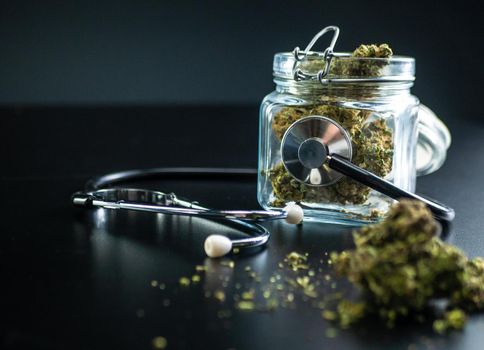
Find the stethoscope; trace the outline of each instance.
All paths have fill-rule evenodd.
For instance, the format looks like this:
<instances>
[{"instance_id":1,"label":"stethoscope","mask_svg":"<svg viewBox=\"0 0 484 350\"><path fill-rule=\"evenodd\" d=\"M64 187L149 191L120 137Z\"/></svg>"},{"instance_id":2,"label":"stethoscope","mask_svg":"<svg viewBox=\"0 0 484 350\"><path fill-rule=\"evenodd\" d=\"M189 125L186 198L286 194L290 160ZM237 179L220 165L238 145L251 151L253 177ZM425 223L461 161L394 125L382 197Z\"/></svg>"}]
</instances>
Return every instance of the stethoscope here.
<instances>
[{"instance_id":1,"label":"stethoscope","mask_svg":"<svg viewBox=\"0 0 484 350\"><path fill-rule=\"evenodd\" d=\"M298 224L302 222L304 214L303 209L297 203L290 203L282 210L215 210L201 206L196 202L180 199L175 194L145 189L118 187L111 187L122 182L143 180L149 178L181 176L253 176L257 174L255 169L191 168L155 168L126 171L108 174L86 182L85 190L72 194L72 203L76 206L90 208L121 209L175 215L197 216L209 219L224 220L229 224L247 234L247 238L232 239L224 235L214 234L207 237L204 243L205 252L210 257L222 257L236 248L241 249L264 246L270 238L270 231L259 224L262 222L282 219L291 224ZM424 202L432 212L436 219L449 222L454 219L455 213L453 209L434 200L407 191L351 162L352 152L351 141L346 131L338 124L332 120L323 116L310 116L301 119L292 124L286 132L281 143L281 158L286 169L296 180L311 186L325 186L333 184L343 177L347 176L371 188L396 200L407 198Z\"/></svg>"},{"instance_id":2,"label":"stethoscope","mask_svg":"<svg viewBox=\"0 0 484 350\"><path fill-rule=\"evenodd\" d=\"M303 217L302 209L296 204L288 205L285 210L277 211L255 210L214 210L201 206L196 202L178 198L175 193L166 193L159 191L144 189L120 187L110 187L119 183L157 178L178 177L202 178L213 177L235 178L242 179L248 177L253 178L258 172L254 169L199 168L151 168L118 172L104 175L86 182L85 191L76 192L72 196L72 202L75 206L89 208L119 209L176 215L193 216L216 220L226 220L229 225L247 234L247 238L231 239L223 235L213 234L207 237L204 243L205 252L210 257L220 257L225 255L235 248L246 248L264 246L270 238L270 231L258 223L271 220L285 219L289 223L297 224L301 222Z\"/></svg>"}]
</instances>

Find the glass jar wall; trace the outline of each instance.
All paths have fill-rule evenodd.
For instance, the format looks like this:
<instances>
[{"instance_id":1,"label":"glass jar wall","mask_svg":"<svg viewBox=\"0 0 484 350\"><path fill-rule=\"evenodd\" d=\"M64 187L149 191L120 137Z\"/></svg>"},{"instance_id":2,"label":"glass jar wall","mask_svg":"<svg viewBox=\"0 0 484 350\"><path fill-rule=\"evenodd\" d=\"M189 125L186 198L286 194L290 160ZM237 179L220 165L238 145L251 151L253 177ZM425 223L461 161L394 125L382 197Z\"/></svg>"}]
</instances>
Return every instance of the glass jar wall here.
<instances>
[{"instance_id":1,"label":"glass jar wall","mask_svg":"<svg viewBox=\"0 0 484 350\"><path fill-rule=\"evenodd\" d=\"M282 208L289 202L296 202L304 207L306 219L315 219L321 221L354 224L377 220L385 214L392 200L349 178L343 177L337 181L320 185L313 181L302 181L290 173L281 156L281 148L286 132L294 123L313 116L328 118L344 129L351 141L351 162L409 191L414 191L416 174L415 163L419 100L410 94L414 70L414 59L405 57L379 58L360 58L348 57L334 58L328 76L328 82L313 80L298 81L294 79L294 55L290 53L276 54L274 61L274 73L276 90L263 99L260 111L260 125L258 201L266 209ZM324 63L316 54L305 62L305 72L312 73L319 71ZM382 82L374 79L359 79L364 71L364 77L373 76L383 77Z\"/></svg>"}]
</instances>

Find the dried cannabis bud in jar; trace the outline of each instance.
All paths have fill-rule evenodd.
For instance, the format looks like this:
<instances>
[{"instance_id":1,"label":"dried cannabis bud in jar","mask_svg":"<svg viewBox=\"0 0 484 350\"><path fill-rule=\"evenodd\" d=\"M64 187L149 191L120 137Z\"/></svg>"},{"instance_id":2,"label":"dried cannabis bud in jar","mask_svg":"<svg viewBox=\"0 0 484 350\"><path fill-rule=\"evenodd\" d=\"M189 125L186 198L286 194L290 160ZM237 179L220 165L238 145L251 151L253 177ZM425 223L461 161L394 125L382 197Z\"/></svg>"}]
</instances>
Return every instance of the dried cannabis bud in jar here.
<instances>
[{"instance_id":1,"label":"dried cannabis bud in jar","mask_svg":"<svg viewBox=\"0 0 484 350\"><path fill-rule=\"evenodd\" d=\"M356 58L362 58L358 59L336 58L332 64L331 73L336 75L360 77L375 77L380 75L380 70L387 64L386 60L372 60L372 58L390 58L393 54L392 50L387 44L375 45L365 45L361 44L352 54L351 57Z\"/></svg>"},{"instance_id":2,"label":"dried cannabis bud in jar","mask_svg":"<svg viewBox=\"0 0 484 350\"><path fill-rule=\"evenodd\" d=\"M353 155L352 162L380 176L386 176L391 170L393 152L392 141L392 135L384 120L377 119L365 125L365 121L369 118L372 112L329 105L320 105L306 108L299 107L295 108L289 107L285 108L279 113L274 116L273 127L274 132L280 139L293 122L303 117L311 115L320 115L327 116L341 125L348 133L352 141ZM271 169L270 176L274 194L277 199L273 204L279 207L287 201L330 202L361 204L367 200L370 189L362 184L348 178L344 178L335 184L327 187L311 187L297 181L289 174L282 163Z\"/></svg>"},{"instance_id":3,"label":"dried cannabis bud in jar","mask_svg":"<svg viewBox=\"0 0 484 350\"><path fill-rule=\"evenodd\" d=\"M363 44L356 48L349 57L334 57L331 62L330 71L330 75L361 77L375 77L380 75L380 70L387 64L387 60L381 60L383 58L390 58L393 54L392 49L386 44L374 45L376 44L366 45ZM323 69L325 65L325 61L320 59L309 59L301 64L301 69L308 73L314 74ZM380 60L372 60L375 58L379 58Z\"/></svg>"},{"instance_id":4,"label":"dried cannabis bud in jar","mask_svg":"<svg viewBox=\"0 0 484 350\"><path fill-rule=\"evenodd\" d=\"M433 300L439 299L447 301L447 310L442 317L434 322L434 329L438 332L443 332L448 329L459 329L463 327L466 319L465 311L483 310L484 306L484 260L480 258L469 260L461 250L454 246L443 242L436 236L439 226L423 203L409 200L403 200L391 208L385 221L375 225L365 227L354 233L355 249L332 254L331 259L336 272L345 277L362 290L364 298L361 302L342 301L338 307L339 321L342 326L349 326L367 315L377 315L385 321L388 326L393 326L398 319L414 316L424 312Z\"/></svg>"},{"instance_id":5,"label":"dried cannabis bud in jar","mask_svg":"<svg viewBox=\"0 0 484 350\"><path fill-rule=\"evenodd\" d=\"M280 140L291 125L301 118L312 115L319 115L328 117L341 125L348 133L352 141L353 155L352 161L357 165L374 173L379 176L384 177L391 172L393 153L392 133L385 120L378 117L368 110L348 108L335 105L337 99L326 96L324 103L300 106L288 106L283 108L274 115L272 121L272 128L275 136ZM275 199L271 202L273 206L280 207L291 201L302 202L330 202L344 204L362 204L366 202L370 192L369 188L351 179L344 178L335 184L324 187L316 187L308 186L295 180L287 171L281 162L270 169L269 175ZM362 77L376 75L386 63L380 60L356 60L337 60L331 69L334 74L358 76ZM362 45L353 52L352 57L363 57L386 58L392 56L392 51L386 43L381 45ZM305 70L316 70L321 69L324 62L320 61L308 61L304 67Z\"/></svg>"}]
</instances>

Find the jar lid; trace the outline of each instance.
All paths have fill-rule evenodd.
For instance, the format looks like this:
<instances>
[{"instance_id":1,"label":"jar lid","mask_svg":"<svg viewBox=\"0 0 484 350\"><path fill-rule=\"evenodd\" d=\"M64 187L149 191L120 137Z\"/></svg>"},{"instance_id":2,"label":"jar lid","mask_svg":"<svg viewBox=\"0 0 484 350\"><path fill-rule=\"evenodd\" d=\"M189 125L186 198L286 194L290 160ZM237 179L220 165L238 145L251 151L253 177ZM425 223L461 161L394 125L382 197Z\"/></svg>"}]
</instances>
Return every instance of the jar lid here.
<instances>
[{"instance_id":1,"label":"jar lid","mask_svg":"<svg viewBox=\"0 0 484 350\"><path fill-rule=\"evenodd\" d=\"M348 52L333 52L339 33L339 28L335 26L329 26L317 33L303 51L297 47L291 52L277 53L274 58L273 67L273 75L278 79L301 81L318 81L322 84L337 83L369 83L392 82L412 82L415 78L415 60L411 57L402 56L380 57L356 57ZM311 50L321 36L329 32L334 32L330 45L323 52ZM385 46L386 51L391 55L391 50Z\"/></svg>"},{"instance_id":2,"label":"jar lid","mask_svg":"<svg viewBox=\"0 0 484 350\"><path fill-rule=\"evenodd\" d=\"M333 56L329 71L323 79L318 79L318 74L324 69L326 62L322 56L324 52L311 52L307 53L305 60L297 66L303 74L313 76L313 78L307 79L299 79L295 78L295 72L294 68L297 62L293 52L284 52L278 53L274 56L273 67L273 73L274 77L290 80L310 80L315 81L320 80L322 84L333 83L390 82L410 82L415 80L415 59L411 57L401 56L393 56L390 58L378 58L352 57L350 53L338 53L339 56ZM363 71L369 73L365 75L357 75L351 74ZM346 69L340 67L351 67Z\"/></svg>"}]
</instances>

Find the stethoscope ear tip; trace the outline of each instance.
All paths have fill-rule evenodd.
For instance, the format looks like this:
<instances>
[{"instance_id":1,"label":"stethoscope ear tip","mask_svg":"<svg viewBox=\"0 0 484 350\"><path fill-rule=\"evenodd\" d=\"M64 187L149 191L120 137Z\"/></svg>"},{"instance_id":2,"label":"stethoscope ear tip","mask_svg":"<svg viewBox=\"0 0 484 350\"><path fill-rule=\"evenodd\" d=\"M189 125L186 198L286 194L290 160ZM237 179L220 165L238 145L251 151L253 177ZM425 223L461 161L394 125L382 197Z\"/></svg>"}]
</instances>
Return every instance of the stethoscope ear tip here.
<instances>
[{"instance_id":1,"label":"stethoscope ear tip","mask_svg":"<svg viewBox=\"0 0 484 350\"><path fill-rule=\"evenodd\" d=\"M204 243L204 249L206 254L211 258L215 258L222 257L229 253L232 249L232 241L227 237L222 235L218 235L214 234L207 237Z\"/></svg>"},{"instance_id":2,"label":"stethoscope ear tip","mask_svg":"<svg viewBox=\"0 0 484 350\"><path fill-rule=\"evenodd\" d=\"M299 224L303 221L304 217L304 212L302 208L298 205L295 203L290 203L283 208L283 211L287 214L285 218L286 222L290 224Z\"/></svg>"}]
</instances>

